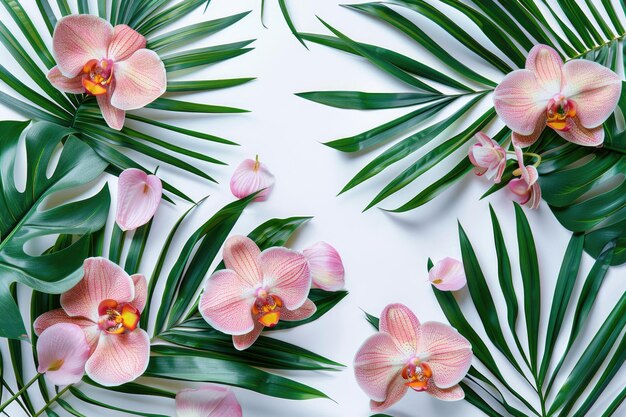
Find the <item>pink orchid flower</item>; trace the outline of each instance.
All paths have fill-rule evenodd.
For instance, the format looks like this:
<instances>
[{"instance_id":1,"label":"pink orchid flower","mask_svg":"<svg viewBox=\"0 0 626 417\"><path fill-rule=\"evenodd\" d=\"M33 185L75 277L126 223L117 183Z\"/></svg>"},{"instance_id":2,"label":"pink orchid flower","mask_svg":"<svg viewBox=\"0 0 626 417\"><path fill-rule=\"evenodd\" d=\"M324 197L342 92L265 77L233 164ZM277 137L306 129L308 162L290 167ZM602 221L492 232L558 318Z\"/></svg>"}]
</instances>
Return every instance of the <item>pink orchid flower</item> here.
<instances>
[{"instance_id":1,"label":"pink orchid flower","mask_svg":"<svg viewBox=\"0 0 626 417\"><path fill-rule=\"evenodd\" d=\"M526 68L510 72L496 88L494 94L495 109L506 125L513 130L513 143L518 146L525 147L532 145L538 138L547 125L566 140L576 144L587 146L597 146L603 143L604 133L602 125L615 109L621 94L621 79L616 73L597 63L581 59L572 60L564 64L558 53L553 49L545 45L537 45L531 49L526 61Z\"/></svg>"},{"instance_id":2,"label":"pink orchid flower","mask_svg":"<svg viewBox=\"0 0 626 417\"><path fill-rule=\"evenodd\" d=\"M154 175L149 175L139 169L131 168L125 170L119 175L118 188L118 198L116 218L116 222L123 231L133 230L149 222L154 215L161 201L162 193L162 184L160 179Z\"/></svg>"},{"instance_id":3,"label":"pink orchid flower","mask_svg":"<svg viewBox=\"0 0 626 417\"><path fill-rule=\"evenodd\" d=\"M85 371L85 365L89 357L90 352L90 348L83 331L78 325L67 323L57 323L43 331L37 341L36 349L39 363L38 368L38 373L45 373L49 380L55 385L67 385L79 382L82 378Z\"/></svg>"},{"instance_id":4,"label":"pink orchid flower","mask_svg":"<svg viewBox=\"0 0 626 417\"><path fill-rule=\"evenodd\" d=\"M48 72L48 79L58 90L76 94L86 93L97 97L97 101L106 122L113 129L120 130L123 126L125 118L125 111L136 109L146 106L164 93L166 89L166 73L164 65L159 56L153 51L146 49L146 38L126 25L113 26L105 20L96 16L80 14L63 17L58 21L53 34L53 52L57 65Z\"/></svg>"},{"instance_id":5,"label":"pink orchid flower","mask_svg":"<svg viewBox=\"0 0 626 417\"><path fill-rule=\"evenodd\" d=\"M315 304L307 298L311 287L311 277L306 258L300 253L281 247L268 248L262 252L252 240L244 236L233 236L226 241L223 251L223 257L226 269L215 272L208 280L199 303L199 310L206 321L217 330L233 336L234 346L239 350L247 349L254 343L265 327L274 327L280 320L297 321L305 319L313 315L316 310Z\"/></svg>"},{"instance_id":6,"label":"pink orchid flower","mask_svg":"<svg viewBox=\"0 0 626 417\"><path fill-rule=\"evenodd\" d=\"M506 166L506 151L496 142L482 132L475 134L476 143L470 147L468 155L471 162L475 167L474 172L480 176L485 175L489 179L493 179L495 183L499 183Z\"/></svg>"},{"instance_id":7,"label":"pink orchid flower","mask_svg":"<svg viewBox=\"0 0 626 417\"><path fill-rule=\"evenodd\" d=\"M313 286L328 291L337 291L343 288L345 283L345 273L342 260L336 249L332 246L325 242L318 242L303 251L303 253L307 260L311 274Z\"/></svg>"},{"instance_id":8,"label":"pink orchid flower","mask_svg":"<svg viewBox=\"0 0 626 417\"><path fill-rule=\"evenodd\" d=\"M258 156L254 160L250 159L246 159L235 169L230 182L230 188L232 193L236 198L241 199L246 197L258 191L263 190L255 197L254 201L264 201L268 199L275 182L275 178L265 165L260 162Z\"/></svg>"},{"instance_id":9,"label":"pink orchid flower","mask_svg":"<svg viewBox=\"0 0 626 417\"><path fill-rule=\"evenodd\" d=\"M45 330L58 323L69 323L77 325L82 329L90 348L90 355L85 367L86 374L94 381L105 386L114 386L129 382L142 375L148 365L150 350L150 342L148 334L138 327L141 312L145 305L147 294L147 281L143 275L137 274L130 276L119 266L104 258L87 258L84 263L84 277L76 286L61 295L60 300L62 308L45 313L35 320L34 329L37 335L43 335Z\"/></svg>"},{"instance_id":10,"label":"pink orchid flower","mask_svg":"<svg viewBox=\"0 0 626 417\"><path fill-rule=\"evenodd\" d=\"M523 154L521 149L516 146L515 150L519 166L519 170L515 170L514 174L519 171L520 178L512 179L508 184L508 189L513 195L513 199L522 205L528 204L531 209L535 209L538 208L541 200L541 189L538 181L539 175L536 167L531 165L525 167L523 160Z\"/></svg>"},{"instance_id":11,"label":"pink orchid flower","mask_svg":"<svg viewBox=\"0 0 626 417\"><path fill-rule=\"evenodd\" d=\"M420 323L415 315L403 304L391 304L384 309L380 317L379 332L366 340L357 353L354 362L355 373L358 384L371 399L371 410L378 412L384 410L401 400L410 388L418 392L425 392L436 398L446 401L456 401L464 398L464 392L458 384L466 375L471 365L472 352L470 343L453 328L445 324L434 322Z\"/></svg>"},{"instance_id":12,"label":"pink orchid flower","mask_svg":"<svg viewBox=\"0 0 626 417\"><path fill-rule=\"evenodd\" d=\"M461 261L452 258L446 257L434 265L429 272L429 280L433 286L442 291L457 291L464 287L467 283L463 265Z\"/></svg>"},{"instance_id":13,"label":"pink orchid flower","mask_svg":"<svg viewBox=\"0 0 626 417\"><path fill-rule=\"evenodd\" d=\"M176 412L178 417L242 417L242 409L234 394L231 389L225 387L214 385L206 385L199 389L184 389L178 392L175 399L176 407Z\"/></svg>"}]
</instances>

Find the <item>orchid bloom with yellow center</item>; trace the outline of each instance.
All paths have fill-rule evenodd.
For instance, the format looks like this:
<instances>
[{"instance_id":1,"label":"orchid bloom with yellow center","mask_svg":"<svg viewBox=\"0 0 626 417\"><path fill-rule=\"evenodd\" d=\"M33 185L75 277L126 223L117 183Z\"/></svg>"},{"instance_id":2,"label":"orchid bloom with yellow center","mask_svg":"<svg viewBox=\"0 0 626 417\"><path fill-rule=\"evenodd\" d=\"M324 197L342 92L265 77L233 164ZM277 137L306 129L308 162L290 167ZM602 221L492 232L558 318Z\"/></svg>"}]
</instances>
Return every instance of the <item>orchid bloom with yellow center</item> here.
<instances>
[{"instance_id":1,"label":"orchid bloom with yellow center","mask_svg":"<svg viewBox=\"0 0 626 417\"><path fill-rule=\"evenodd\" d=\"M307 260L303 254L283 247L274 247L261 251L254 241L244 236L233 236L226 241L223 252L223 257L226 269L215 272L208 280L199 303L199 310L205 320L216 330L232 335L234 346L239 350L247 349L254 343L265 327L274 327L280 320L289 321L303 320L313 315L316 310L315 304L307 298L311 287L312 280Z\"/></svg>"},{"instance_id":2,"label":"orchid bloom with yellow center","mask_svg":"<svg viewBox=\"0 0 626 417\"><path fill-rule=\"evenodd\" d=\"M464 399L464 392L458 384L466 375L471 365L472 352L470 343L453 328L445 324L434 322L421 323L409 308L401 304L393 304L386 307L381 314L378 333L366 340L357 353L354 362L355 373L358 384L371 399L370 408L376 412L383 411L402 399L409 389L419 392L425 392L436 398L446 401L456 401Z\"/></svg>"},{"instance_id":3,"label":"orchid bloom with yellow center","mask_svg":"<svg viewBox=\"0 0 626 417\"><path fill-rule=\"evenodd\" d=\"M164 93L166 88L166 72L163 62L155 52L147 49L145 37L126 25L113 26L105 20L96 16L82 14L66 16L58 21L53 34L53 52L57 65L48 72L48 79L60 91L77 94L86 93L97 97L97 101L106 122L111 128L119 130L123 127L126 111L140 108L146 106Z\"/></svg>"},{"instance_id":4,"label":"orchid bloom with yellow center","mask_svg":"<svg viewBox=\"0 0 626 417\"><path fill-rule=\"evenodd\" d=\"M106 386L115 386L129 382L142 375L148 365L150 350L150 342L148 334L138 327L141 313L145 305L147 294L147 281L143 275L137 274L130 276L119 266L104 258L87 258L84 263L84 278L75 286L60 296L61 308L45 313L37 318L34 324L35 334L40 335L57 323L69 323L79 326L82 330L89 346L89 358L85 365L85 373L97 383Z\"/></svg>"},{"instance_id":5,"label":"orchid bloom with yellow center","mask_svg":"<svg viewBox=\"0 0 626 417\"><path fill-rule=\"evenodd\" d=\"M513 144L522 148L534 144L547 125L567 141L584 146L600 146L604 140L604 132L602 125L615 109L621 94L622 82L620 76L606 67L591 61L580 59L571 60L564 64L557 51L547 45L537 45L531 49L527 58L525 69L516 70L506 75L494 92L495 109L504 122L513 132Z\"/></svg>"}]
</instances>

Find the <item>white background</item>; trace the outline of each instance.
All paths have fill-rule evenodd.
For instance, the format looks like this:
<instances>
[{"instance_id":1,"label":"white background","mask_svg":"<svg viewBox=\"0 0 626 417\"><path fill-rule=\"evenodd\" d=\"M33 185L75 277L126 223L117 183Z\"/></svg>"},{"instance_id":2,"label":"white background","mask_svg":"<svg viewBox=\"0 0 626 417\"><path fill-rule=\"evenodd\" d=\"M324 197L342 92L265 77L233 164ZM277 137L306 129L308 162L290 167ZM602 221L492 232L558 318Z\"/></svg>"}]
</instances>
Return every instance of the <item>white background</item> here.
<instances>
[{"instance_id":1,"label":"white background","mask_svg":"<svg viewBox=\"0 0 626 417\"><path fill-rule=\"evenodd\" d=\"M411 307L422 321L446 321L426 280L426 260L460 256L457 233L457 218L463 224L479 256L503 319L506 313L498 288L488 206L490 202L499 214L514 266L517 262L513 208L504 191L480 202L478 198L490 185L485 179L470 176L431 203L415 211L399 215L388 214L375 208L361 215L361 211L385 183L407 166L396 168L340 197L335 196L345 183L379 151L359 156L342 154L319 143L332 139L350 136L406 113L408 109L367 112L334 109L301 99L292 93L319 90L408 91L406 87L359 58L313 44L308 52L290 34L275 2L267 1L266 30L260 23L260 0L213 0L205 16L200 9L184 23L221 17L247 10L254 10L243 21L197 45L224 43L256 38L255 51L185 77L193 79L211 79L256 76L258 80L237 88L185 97L192 101L243 107L253 112L240 115L212 116L143 112L184 126L236 140L242 147L212 146L176 134L165 139L203 151L231 163L229 167L208 167L208 172L220 181L218 186L162 166L159 173L197 199L210 194L210 198L195 211L174 242L165 270L172 264L185 239L214 212L233 199L228 188L229 175L241 159L259 154L278 179L270 201L251 205L235 228L235 232L245 234L268 218L307 215L316 216L290 244L298 250L322 239L336 246L346 263L348 298L316 323L273 335L348 365L343 372L286 372L282 374L322 390L335 400L287 401L237 389L236 393L247 417L331 416L336 417L369 417L368 399L355 383L351 363L357 348L373 331L363 316L362 309L377 315L388 303L401 302ZM430 58L412 42L373 20L338 6L335 0L288 2L295 24L303 31L328 33L317 19L317 15L357 40L380 44L429 62ZM553 286L570 233L558 224L545 204L535 211L526 210L537 241L544 297L536 307L542 309L542 335L545 331ZM411 393L388 412L396 417L425 416L470 417L483 415L466 402L442 403L423 394ZM150 275L159 249L175 219L189 206L179 201L177 206L163 204L158 212L140 272ZM611 269L582 340L588 341L624 290L625 267ZM172 400L131 397L111 393L98 398L116 405L175 416ZM381 206L392 209L410 198L444 171L436 169ZM493 353L513 386L534 399L518 377L508 372L502 355ZM22 0L42 34L47 33L33 0ZM88 416L102 415L102 409L97 410L75 399L69 400ZM435 28L431 32L454 52L463 50ZM626 379L622 374L607 390L612 397L623 388ZM479 38L484 39L466 19L445 10ZM1 343L9 383L14 386L5 343ZM468 292L462 291L456 296L467 311L471 312ZM2 64L23 75L2 48ZM0 10L0 18L16 34L20 34L4 10ZM0 108L0 119L21 119L9 109ZM29 391L37 407L43 404L35 387ZM10 417L21 417L21 410L14 405L8 409ZM523 317L519 317L518 332L525 344ZM582 272L588 271L593 261L585 255ZM478 59L465 62L485 73ZM99 182L108 181L114 192L116 179L104 178ZM35 369L28 362L27 375L33 375ZM407 159L416 160L428 147ZM570 361L564 369L565 376L574 364ZM572 353L579 356L581 343ZM599 404L609 404L606 395ZM26 302L28 290L20 294ZM569 329L570 315L563 329ZM174 390L183 385L167 385ZM153 169L154 161L145 161Z\"/></svg>"}]
</instances>

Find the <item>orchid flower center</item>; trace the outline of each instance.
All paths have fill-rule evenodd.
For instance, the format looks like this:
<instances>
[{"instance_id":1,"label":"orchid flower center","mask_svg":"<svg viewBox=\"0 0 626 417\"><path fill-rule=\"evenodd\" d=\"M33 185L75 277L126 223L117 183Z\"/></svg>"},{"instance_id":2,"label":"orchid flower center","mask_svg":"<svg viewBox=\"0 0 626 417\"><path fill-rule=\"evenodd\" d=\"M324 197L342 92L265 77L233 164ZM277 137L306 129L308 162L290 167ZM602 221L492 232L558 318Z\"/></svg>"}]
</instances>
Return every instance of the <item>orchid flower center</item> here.
<instances>
[{"instance_id":1,"label":"orchid flower center","mask_svg":"<svg viewBox=\"0 0 626 417\"><path fill-rule=\"evenodd\" d=\"M576 106L574 102L561 94L556 94L549 102L547 108L547 125L556 130L562 131L566 131L570 129L567 119L572 118L576 115Z\"/></svg>"},{"instance_id":2,"label":"orchid flower center","mask_svg":"<svg viewBox=\"0 0 626 417\"><path fill-rule=\"evenodd\" d=\"M100 59L102 60L92 59L85 64L83 68L83 74L82 83L87 92L92 95L99 95L106 94L113 77L114 67L113 61L109 59Z\"/></svg>"},{"instance_id":3,"label":"orchid flower center","mask_svg":"<svg viewBox=\"0 0 626 417\"><path fill-rule=\"evenodd\" d=\"M107 299L101 302L98 311L100 317L98 323L100 329L110 334L121 334L135 330L139 323L140 317L140 313L137 308L127 303L120 304L114 300Z\"/></svg>"},{"instance_id":4,"label":"orchid flower center","mask_svg":"<svg viewBox=\"0 0 626 417\"><path fill-rule=\"evenodd\" d=\"M405 385L418 392L425 391L427 388L429 379L432 377L432 371L429 365L418 358L414 356L402 370L402 377L407 381Z\"/></svg>"},{"instance_id":5,"label":"orchid flower center","mask_svg":"<svg viewBox=\"0 0 626 417\"><path fill-rule=\"evenodd\" d=\"M256 292L256 299L252 307L252 313L263 326L268 327L274 327L279 322L281 311L283 304L282 300L277 296L268 293L266 289L262 288Z\"/></svg>"}]
</instances>

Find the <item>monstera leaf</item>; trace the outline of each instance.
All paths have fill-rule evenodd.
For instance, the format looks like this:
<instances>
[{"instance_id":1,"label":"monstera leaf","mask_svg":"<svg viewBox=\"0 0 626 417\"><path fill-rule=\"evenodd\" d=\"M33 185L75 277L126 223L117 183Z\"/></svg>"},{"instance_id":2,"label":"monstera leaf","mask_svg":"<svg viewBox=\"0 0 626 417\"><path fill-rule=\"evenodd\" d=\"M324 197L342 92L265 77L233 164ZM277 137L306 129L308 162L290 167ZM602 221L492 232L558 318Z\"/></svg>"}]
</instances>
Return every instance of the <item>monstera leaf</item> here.
<instances>
[{"instance_id":1,"label":"monstera leaf","mask_svg":"<svg viewBox=\"0 0 626 417\"><path fill-rule=\"evenodd\" d=\"M90 198L53 207L46 207L46 198L60 191L71 189L86 184L103 173L107 165L91 148L72 136L72 130L48 122L36 122L28 129L29 122L2 121L0 125L2 136L0 140L0 260L0 308L5 319L0 325L0 337L19 338L27 336L19 310L13 300L9 289L11 283L18 282L40 291L59 293L71 288L82 276L82 261L89 251L89 234L101 228L106 220L110 203L110 196L106 186ZM27 249L28 243L33 239L58 234L79 235L77 241L58 252L34 256ZM15 177L15 162L18 156L21 135L27 129L25 137L26 157L25 186L22 191L19 185L20 179ZM64 142L58 162L51 175L47 175L57 146Z\"/></svg>"}]
</instances>

